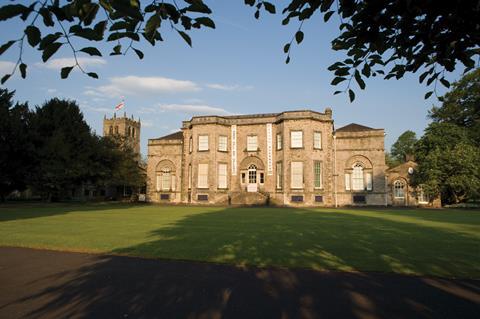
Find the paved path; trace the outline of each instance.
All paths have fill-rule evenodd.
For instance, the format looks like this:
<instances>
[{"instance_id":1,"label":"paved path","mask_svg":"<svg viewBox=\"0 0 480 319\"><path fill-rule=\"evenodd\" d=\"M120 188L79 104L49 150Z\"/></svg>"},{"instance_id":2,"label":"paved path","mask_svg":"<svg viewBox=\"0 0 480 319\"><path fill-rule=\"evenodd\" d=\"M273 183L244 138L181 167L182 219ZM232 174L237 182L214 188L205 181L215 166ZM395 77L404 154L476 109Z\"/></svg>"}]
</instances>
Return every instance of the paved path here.
<instances>
[{"instance_id":1,"label":"paved path","mask_svg":"<svg viewBox=\"0 0 480 319\"><path fill-rule=\"evenodd\" d=\"M480 318L480 280L453 280L413 277L389 274L325 272L302 270L241 268L203 263L183 262L48 251L28 249L0 247L0 318L216 318L410 318Z\"/></svg>"}]
</instances>

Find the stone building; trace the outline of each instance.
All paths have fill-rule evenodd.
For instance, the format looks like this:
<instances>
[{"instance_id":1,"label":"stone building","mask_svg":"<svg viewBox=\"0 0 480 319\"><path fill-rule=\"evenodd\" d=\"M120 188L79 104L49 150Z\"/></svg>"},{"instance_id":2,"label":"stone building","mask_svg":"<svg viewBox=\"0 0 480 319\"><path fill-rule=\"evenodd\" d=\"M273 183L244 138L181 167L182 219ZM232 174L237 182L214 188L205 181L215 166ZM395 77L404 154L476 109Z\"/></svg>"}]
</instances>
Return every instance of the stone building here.
<instances>
[{"instance_id":1,"label":"stone building","mask_svg":"<svg viewBox=\"0 0 480 319\"><path fill-rule=\"evenodd\" d=\"M385 205L389 204L384 147L384 130L371 128L356 124L351 124L335 130L331 109L327 108L323 113L309 110L264 114L225 116L196 116L183 123L181 131L148 141L147 190L147 199L153 202L210 204L269 204L301 206Z\"/></svg>"},{"instance_id":2,"label":"stone building","mask_svg":"<svg viewBox=\"0 0 480 319\"><path fill-rule=\"evenodd\" d=\"M387 176L388 198L388 205L395 206L420 206L441 207L441 201L440 197L431 199L424 193L421 187L414 188L416 187L411 186L410 179L416 169L417 165L410 157L406 162L394 167L390 168L386 171Z\"/></svg>"},{"instance_id":3,"label":"stone building","mask_svg":"<svg viewBox=\"0 0 480 319\"><path fill-rule=\"evenodd\" d=\"M123 117L117 117L115 112L113 118L108 118L104 115L103 126L103 136L111 136L115 138L122 138L134 151L140 157L140 133L141 125L140 120L134 120L133 115L129 119L124 112Z\"/></svg>"}]
</instances>

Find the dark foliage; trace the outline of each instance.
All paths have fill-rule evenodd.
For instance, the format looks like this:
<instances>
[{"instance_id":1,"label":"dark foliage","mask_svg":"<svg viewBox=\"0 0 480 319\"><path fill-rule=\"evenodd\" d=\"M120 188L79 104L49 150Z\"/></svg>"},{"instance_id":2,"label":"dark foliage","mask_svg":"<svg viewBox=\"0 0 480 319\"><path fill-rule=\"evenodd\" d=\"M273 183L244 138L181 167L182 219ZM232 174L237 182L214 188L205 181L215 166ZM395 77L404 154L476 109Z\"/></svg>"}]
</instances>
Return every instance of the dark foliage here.
<instances>
[{"instance_id":1,"label":"dark foliage","mask_svg":"<svg viewBox=\"0 0 480 319\"><path fill-rule=\"evenodd\" d=\"M296 20L298 29L283 49L289 64L293 42L300 44L305 38L302 28L303 24L317 14L327 23L334 15L338 17L340 35L332 41L332 49L345 52L347 56L343 61L339 61L328 67L335 75L331 85L346 84L344 88L334 93L347 93L351 101L356 98L352 87L353 79L360 89L365 89L365 78L379 76L400 79L407 73L422 72L418 80L434 88L424 96L429 97L434 93L438 82L447 87L451 86L444 73L453 71L460 63L467 71L473 69L480 54L480 6L477 0L426 1L392 0L368 1L340 0L291 0L282 11L284 26ZM153 45L163 40L162 33L166 27L172 29L191 47L192 41L188 32L193 29L215 28L215 22L207 16L213 13L203 0L155 1L127 0L89 0L55 1L31 1L30 5L10 3L0 7L0 22L17 17L25 21L25 30L19 38L9 40L0 46L0 55L16 43L21 44L19 58L14 70L1 79L2 84L19 68L22 77L26 77L27 65L23 62L22 51L25 42L42 52L42 59L45 63L63 46L69 46L76 60L78 54L102 56L95 43L102 41L113 43L110 55L123 55L130 51L142 59L145 55L139 48L143 40ZM271 14L277 13L275 5L264 0L244 0L245 4L255 8L254 16L258 19L263 10ZM96 73L85 71L77 62L61 69L61 78L67 78L73 68L77 67L91 78L99 78ZM91 45L83 48L75 46L75 38L90 41ZM41 33L41 24L49 28L46 34Z\"/></svg>"}]
</instances>

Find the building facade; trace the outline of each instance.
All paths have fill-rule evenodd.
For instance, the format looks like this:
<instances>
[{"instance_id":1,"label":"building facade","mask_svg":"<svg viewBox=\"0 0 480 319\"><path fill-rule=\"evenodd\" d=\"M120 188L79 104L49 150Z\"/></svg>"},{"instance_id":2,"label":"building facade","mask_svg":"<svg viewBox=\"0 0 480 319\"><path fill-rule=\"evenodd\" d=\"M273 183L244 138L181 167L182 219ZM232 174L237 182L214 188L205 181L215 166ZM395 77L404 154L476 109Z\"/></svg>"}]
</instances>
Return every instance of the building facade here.
<instances>
[{"instance_id":1,"label":"building facade","mask_svg":"<svg viewBox=\"0 0 480 319\"><path fill-rule=\"evenodd\" d=\"M388 204L388 191L384 147L384 130L353 124L335 130L331 109L327 108L323 113L309 110L264 114L229 116L197 116L183 122L181 131L148 141L147 190L147 200L154 202L232 205L253 204L265 204L305 206L384 205Z\"/></svg>"},{"instance_id":2,"label":"building facade","mask_svg":"<svg viewBox=\"0 0 480 319\"><path fill-rule=\"evenodd\" d=\"M109 136L113 138L120 138L131 147L136 154L140 155L140 135L141 125L140 118L137 122L133 117L133 114L129 119L125 112L123 117L117 117L115 112L113 118L108 118L104 115L103 126L103 136Z\"/></svg>"}]
</instances>

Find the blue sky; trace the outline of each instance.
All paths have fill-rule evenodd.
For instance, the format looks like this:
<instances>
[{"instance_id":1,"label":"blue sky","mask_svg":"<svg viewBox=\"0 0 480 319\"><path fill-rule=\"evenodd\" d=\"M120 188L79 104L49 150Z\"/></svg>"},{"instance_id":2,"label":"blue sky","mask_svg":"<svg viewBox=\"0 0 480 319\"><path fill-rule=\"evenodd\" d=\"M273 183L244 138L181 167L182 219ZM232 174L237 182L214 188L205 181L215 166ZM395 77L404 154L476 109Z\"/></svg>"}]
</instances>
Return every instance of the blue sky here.
<instances>
[{"instance_id":1,"label":"blue sky","mask_svg":"<svg viewBox=\"0 0 480 319\"><path fill-rule=\"evenodd\" d=\"M145 42L139 47L145 52L145 59L139 60L132 50L127 56L108 56L110 46L102 46L104 58L82 56L81 63L89 71L98 72L100 80L92 79L74 70L68 80L60 80L59 68L69 62L72 55L67 47L61 49L46 65L41 63L39 52L29 47L24 54L24 59L28 64L28 78L24 80L17 75L8 81L4 87L16 91L16 99L29 102L31 106L37 105L54 96L77 100L89 125L97 132L101 133L103 115L112 116L114 107L124 95L126 105L123 111L142 120L142 153L146 155L147 139L161 136L178 130L182 120L188 120L192 115L266 113L297 109L308 109L322 111L327 107L332 107L336 128L353 122L376 128L385 128L387 150L403 131L412 130L421 135L428 122L427 111L437 102L435 98L423 99L427 88L419 84L417 75L407 76L401 80L368 79L365 92L356 87L356 100L351 104L346 95L332 95L337 88L330 85L333 75L326 67L343 58L343 54L330 50L330 42L339 33L337 29L338 19L333 18L326 25L319 16L304 24L305 39L300 46L293 45L290 64L285 64L284 46L294 34L297 27L295 21L288 26L281 26L281 15L270 16L263 11L260 21L253 18L254 11L239 1L207 1L213 11L212 17L218 27L214 30L206 29L191 32L193 48L188 47L175 31L165 28L162 33L165 40L154 47ZM0 28L0 43L20 37L24 26L18 21L11 21ZM13 47L0 57L0 76L10 70L11 64L18 58L18 49ZM75 44L80 48L87 45L76 39ZM456 79L459 75L458 71L449 78ZM277 12L283 7L277 4Z\"/></svg>"}]
</instances>

